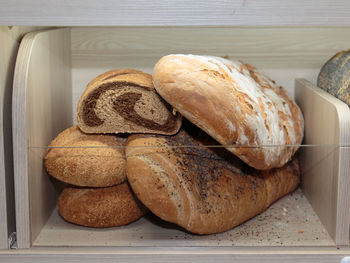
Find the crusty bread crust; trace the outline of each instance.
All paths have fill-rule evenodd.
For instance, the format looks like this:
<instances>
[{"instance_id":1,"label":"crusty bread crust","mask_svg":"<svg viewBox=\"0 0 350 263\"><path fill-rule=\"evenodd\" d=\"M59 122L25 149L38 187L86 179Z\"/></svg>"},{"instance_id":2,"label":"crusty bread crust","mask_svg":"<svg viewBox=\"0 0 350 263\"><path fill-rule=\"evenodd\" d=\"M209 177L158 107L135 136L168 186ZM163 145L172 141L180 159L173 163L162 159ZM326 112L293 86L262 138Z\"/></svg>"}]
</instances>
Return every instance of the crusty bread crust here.
<instances>
[{"instance_id":1,"label":"crusty bread crust","mask_svg":"<svg viewBox=\"0 0 350 263\"><path fill-rule=\"evenodd\" d=\"M350 107L350 49L348 49L337 53L324 64L321 69L317 79L317 86L322 89L344 102Z\"/></svg>"},{"instance_id":2,"label":"crusty bread crust","mask_svg":"<svg viewBox=\"0 0 350 263\"><path fill-rule=\"evenodd\" d=\"M130 223L138 219L146 213L147 209L135 197L127 183L124 183L116 186L104 188L66 188L59 197L58 202L58 209L61 216L67 221L75 224L92 227L109 227L125 225Z\"/></svg>"},{"instance_id":3,"label":"crusty bread crust","mask_svg":"<svg viewBox=\"0 0 350 263\"><path fill-rule=\"evenodd\" d=\"M290 160L298 148L298 145L302 142L304 125L303 117L299 108L284 89L258 71L253 66L216 57L187 55L169 55L160 59L154 68L153 75L154 86L159 94L178 111L184 116L214 138L246 163L257 169L269 169L282 166Z\"/></svg>"},{"instance_id":4,"label":"crusty bread crust","mask_svg":"<svg viewBox=\"0 0 350 263\"><path fill-rule=\"evenodd\" d=\"M181 125L181 115L178 113L173 114L172 107L159 96L154 88L151 75L138 70L128 69L118 69L109 71L98 76L89 83L79 100L76 113L77 123L80 129L87 133L152 133L172 135L178 131Z\"/></svg>"},{"instance_id":5,"label":"crusty bread crust","mask_svg":"<svg viewBox=\"0 0 350 263\"><path fill-rule=\"evenodd\" d=\"M44 159L44 164L48 173L52 176L61 181L77 186L100 187L106 187L122 183L126 180L125 163L125 149L126 137L111 135L85 134L76 126L65 130L58 135L50 144L46 152Z\"/></svg>"},{"instance_id":6,"label":"crusty bread crust","mask_svg":"<svg viewBox=\"0 0 350 263\"><path fill-rule=\"evenodd\" d=\"M175 136L132 135L128 139L126 151L128 180L135 194L142 202L147 207L155 214L164 220L178 224L190 232L201 234L210 234L225 231L251 218L265 210L275 201L295 189L299 183L299 162L295 159L281 168L263 171L256 170L246 165L224 148L207 148L202 145L215 145L216 143L206 135L190 134L182 130Z\"/></svg>"}]
</instances>

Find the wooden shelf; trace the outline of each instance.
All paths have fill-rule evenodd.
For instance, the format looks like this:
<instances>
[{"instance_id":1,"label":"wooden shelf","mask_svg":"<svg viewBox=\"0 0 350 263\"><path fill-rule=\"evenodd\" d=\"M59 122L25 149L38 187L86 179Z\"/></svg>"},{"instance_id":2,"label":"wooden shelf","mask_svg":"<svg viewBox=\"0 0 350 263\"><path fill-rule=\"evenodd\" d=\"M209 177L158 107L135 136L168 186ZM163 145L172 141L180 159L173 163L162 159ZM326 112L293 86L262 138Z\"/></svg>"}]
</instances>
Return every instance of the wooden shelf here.
<instances>
[{"instance_id":1,"label":"wooden shelf","mask_svg":"<svg viewBox=\"0 0 350 263\"><path fill-rule=\"evenodd\" d=\"M220 234L210 235L194 235L186 232L175 225L165 222L152 215L149 215L137 221L126 226L103 229L96 229L78 226L65 222L58 214L56 208L33 243L33 247L57 247L94 246L137 247L214 247L228 246L231 247L259 247L275 246L279 247L302 246L334 246L334 242L325 229L300 189L299 189L279 200L263 213L254 218L231 230Z\"/></svg>"},{"instance_id":2,"label":"wooden shelf","mask_svg":"<svg viewBox=\"0 0 350 263\"><path fill-rule=\"evenodd\" d=\"M155 1L137 0L115 1L107 0L95 1L91 0L85 1L76 0L72 1L24 0L18 0L14 2L1 0L0 25L25 25L64 26L191 26L195 25L204 26L350 26L350 2L337 0L332 2L325 0L320 1L314 0L305 1L301 0L289 1L267 0L263 1L255 0L228 1L224 0L214 1L201 0L197 1L163 1L159 0Z\"/></svg>"},{"instance_id":3,"label":"wooden shelf","mask_svg":"<svg viewBox=\"0 0 350 263\"><path fill-rule=\"evenodd\" d=\"M345 185L349 185L347 177L348 140L344 132L350 117L349 109L343 103L320 91L311 83L305 80L298 80L294 89L294 78L299 77L315 80L320 67L335 49L346 47L349 42L349 28L235 28L198 28L193 37L190 28L86 28L60 29L28 34L22 43L17 62L13 99L17 229L19 249L15 251L0 251L0 259L24 262L34 261L81 260L88 262L142 261L159 262L178 260L185 262L203 261L238 262L294 262L300 258L305 262L339 262L345 255L350 253L349 232L349 213L341 211L349 206L350 197ZM296 91L296 98L306 117L306 130L305 143L318 145L301 152L303 160L303 183L302 188L280 200L264 213L232 230L221 234L208 236L193 236L172 225L159 222L152 217L146 217L125 227L99 230L80 227L67 223L60 218L55 209L57 194L42 165L43 153L48 142L62 130L74 123L74 111L77 99L90 79L108 69L120 67L134 67L151 73L155 61L165 53L189 53L193 51L246 59L260 68L287 88L292 95ZM207 36L212 34L221 41L216 42ZM268 55L259 55L259 49L266 51ZM320 192L315 191L315 186L322 187ZM258 49L255 44L260 40ZM290 33L294 37L286 37Z\"/></svg>"}]
</instances>

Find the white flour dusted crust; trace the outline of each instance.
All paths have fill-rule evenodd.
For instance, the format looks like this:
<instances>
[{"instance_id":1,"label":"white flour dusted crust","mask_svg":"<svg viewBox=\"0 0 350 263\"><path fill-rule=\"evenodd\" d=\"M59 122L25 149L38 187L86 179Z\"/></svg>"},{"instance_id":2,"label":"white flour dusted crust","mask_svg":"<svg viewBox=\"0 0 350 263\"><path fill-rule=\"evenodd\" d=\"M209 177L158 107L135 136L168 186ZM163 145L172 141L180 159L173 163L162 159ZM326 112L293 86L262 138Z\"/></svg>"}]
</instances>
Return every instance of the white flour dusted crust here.
<instances>
[{"instance_id":1,"label":"white flour dusted crust","mask_svg":"<svg viewBox=\"0 0 350 263\"><path fill-rule=\"evenodd\" d=\"M170 104L185 117L198 126L210 135L245 162L256 169L268 169L282 166L292 158L303 138L304 123L302 114L299 108L282 87L278 86L275 82L256 70L253 66L239 62L233 62L219 57L188 55L170 55L162 58L155 66L153 74L153 82L158 93ZM236 147L242 145L250 147ZM229 145L237 145L230 148Z\"/></svg>"}]
</instances>

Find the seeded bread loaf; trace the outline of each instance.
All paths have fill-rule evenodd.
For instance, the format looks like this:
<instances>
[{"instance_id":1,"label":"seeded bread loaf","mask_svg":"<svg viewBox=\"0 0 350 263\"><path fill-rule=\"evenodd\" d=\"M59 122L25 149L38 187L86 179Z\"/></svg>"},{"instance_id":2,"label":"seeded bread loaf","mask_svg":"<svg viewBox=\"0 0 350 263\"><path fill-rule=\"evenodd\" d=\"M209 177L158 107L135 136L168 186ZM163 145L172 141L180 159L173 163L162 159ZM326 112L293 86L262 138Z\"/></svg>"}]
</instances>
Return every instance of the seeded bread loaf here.
<instances>
[{"instance_id":1,"label":"seeded bread loaf","mask_svg":"<svg viewBox=\"0 0 350 263\"><path fill-rule=\"evenodd\" d=\"M163 57L155 66L153 73L153 82L158 93L169 103L186 118L210 135L229 150L249 165L257 169L269 169L282 166L290 160L298 148L298 145L302 142L304 125L302 113L294 101L290 98L285 90L260 72L253 66L238 62L234 62L218 57L187 55L171 55Z\"/></svg>"},{"instance_id":2,"label":"seeded bread loaf","mask_svg":"<svg viewBox=\"0 0 350 263\"><path fill-rule=\"evenodd\" d=\"M182 129L176 136L136 135L132 135L128 139L126 151L128 180L135 194L145 206L162 219L179 225L191 232L199 234L210 234L225 231L251 218L267 209L273 202L295 189L299 182L299 167L296 158L281 168L263 171L256 170L248 166L222 147L218 148L209 148L202 145L214 146L218 144L207 135L190 129L190 134Z\"/></svg>"},{"instance_id":3,"label":"seeded bread loaf","mask_svg":"<svg viewBox=\"0 0 350 263\"><path fill-rule=\"evenodd\" d=\"M339 52L326 62L320 71L317 81L317 86L344 102L350 107L350 49L343 51Z\"/></svg>"},{"instance_id":4,"label":"seeded bread loaf","mask_svg":"<svg viewBox=\"0 0 350 263\"><path fill-rule=\"evenodd\" d=\"M59 197L58 202L58 210L60 214L66 221L83 226L96 227L108 227L126 225L138 219L145 214L147 210L135 197L127 183L124 183L116 186L104 188L96 188L92 189L86 188L66 188Z\"/></svg>"},{"instance_id":5,"label":"seeded bread loaf","mask_svg":"<svg viewBox=\"0 0 350 263\"><path fill-rule=\"evenodd\" d=\"M61 181L77 186L104 187L120 184L126 180L125 161L125 149L126 137L111 135L85 134L76 126L65 130L58 135L50 144L44 158L44 164L48 173L52 176Z\"/></svg>"},{"instance_id":6,"label":"seeded bread loaf","mask_svg":"<svg viewBox=\"0 0 350 263\"><path fill-rule=\"evenodd\" d=\"M97 77L88 84L78 103L77 110L77 124L81 130L87 133L146 133L169 134L175 134L179 129L181 125L181 116L177 113L173 114L172 107L163 100L156 92L153 85L151 75L140 71L130 69L112 70Z\"/></svg>"}]
</instances>

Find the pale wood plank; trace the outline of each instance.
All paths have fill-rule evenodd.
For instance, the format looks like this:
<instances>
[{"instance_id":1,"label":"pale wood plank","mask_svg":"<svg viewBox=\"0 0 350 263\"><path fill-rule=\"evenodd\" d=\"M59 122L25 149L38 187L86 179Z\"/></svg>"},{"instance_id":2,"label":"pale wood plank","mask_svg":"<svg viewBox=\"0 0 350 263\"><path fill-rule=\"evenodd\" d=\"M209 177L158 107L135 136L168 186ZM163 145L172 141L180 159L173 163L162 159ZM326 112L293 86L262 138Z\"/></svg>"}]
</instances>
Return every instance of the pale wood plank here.
<instances>
[{"instance_id":1,"label":"pale wood plank","mask_svg":"<svg viewBox=\"0 0 350 263\"><path fill-rule=\"evenodd\" d=\"M303 112L305 120L305 135L304 144L316 145L312 147L303 147L301 153L302 175L303 173L302 184L303 190L311 204L337 245L349 245L350 202L350 193L349 189L350 181L349 171L350 167L349 161L350 157L349 147L350 143L349 129L350 123L350 111L348 106L344 103L305 80L301 79L296 81L296 100Z\"/></svg>"},{"instance_id":2,"label":"pale wood plank","mask_svg":"<svg viewBox=\"0 0 350 263\"><path fill-rule=\"evenodd\" d=\"M9 1L1 0L0 25L47 25L70 26L136 26L145 26L149 25L170 26L178 25L182 26L201 25L239 25L250 26L255 25L259 26L264 25L281 25L344 26L350 26L350 2L345 0L310 0L306 1L300 0L291 1L283 0L267 0L263 1L253 0L225 1L227 0L209 1L202 0L194 1L167 1L127 0L123 1L103 0L99 1L89 0L56 1L40 0L25 0Z\"/></svg>"},{"instance_id":3,"label":"pale wood plank","mask_svg":"<svg viewBox=\"0 0 350 263\"><path fill-rule=\"evenodd\" d=\"M18 263L31 262L82 262L95 263L99 262L103 263L118 262L213 262L225 262L264 263L285 262L290 263L295 262L318 263L339 263L345 257L350 254L350 249L324 248L317 248L317 247L305 249L301 248L286 248L280 249L275 247L265 248L242 248L236 249L232 247L217 247L213 248L203 247L187 247L171 248L167 247L157 248L148 247L136 248L123 247L119 248L105 248L104 247L89 247L84 250L80 248L44 248L24 250L10 251L3 253L0 252L0 260L4 260L4 262L14 262Z\"/></svg>"},{"instance_id":4,"label":"pale wood plank","mask_svg":"<svg viewBox=\"0 0 350 263\"><path fill-rule=\"evenodd\" d=\"M32 245L36 247L52 247L67 246L71 247L78 246L137 247L197 247L256 247L279 246L277 247L299 246L332 246L334 243L321 223L300 189L276 202L264 212L243 224L223 233L212 235L194 235L184 231L175 225L163 221L154 216L147 216L133 223L126 226L103 229L97 229L78 226L65 222L58 214L57 210L54 211L36 239Z\"/></svg>"},{"instance_id":5,"label":"pale wood plank","mask_svg":"<svg viewBox=\"0 0 350 263\"><path fill-rule=\"evenodd\" d=\"M320 67L331 56L339 50L347 49L350 38L350 27L339 28L323 27L202 27L187 26L189 27L122 27L72 28L72 56L83 63L84 59L91 57L98 58L99 65L103 65L105 61L112 62L116 57L124 58L151 57L177 53L209 54L220 56L228 56L232 58L240 59L260 66L276 68L282 66L288 68L297 68ZM87 64L86 67L92 67L96 64Z\"/></svg>"},{"instance_id":6,"label":"pale wood plank","mask_svg":"<svg viewBox=\"0 0 350 263\"><path fill-rule=\"evenodd\" d=\"M350 42L350 28L274 27L184 27L141 28L137 27L128 28L122 27L105 28L72 28L72 67L73 89L73 106L74 110L78 101L88 82L96 76L113 68L136 68L152 74L154 64L164 55L179 53L205 54L228 57L233 60L241 60L253 64L288 90L289 94L294 95L294 78L305 78L315 82L321 66L339 50L347 49Z\"/></svg>"},{"instance_id":7,"label":"pale wood plank","mask_svg":"<svg viewBox=\"0 0 350 263\"><path fill-rule=\"evenodd\" d=\"M40 230L50 214L55 204L55 191L53 185L45 174L42 162L44 151L37 152L29 148L33 145L46 145L61 131L71 125L71 77L70 54L70 29L65 29L31 33L25 36L19 49L14 78L13 111L14 163L15 188L16 204L16 218L18 247L27 249ZM36 155L40 153L40 158Z\"/></svg>"},{"instance_id":8,"label":"pale wood plank","mask_svg":"<svg viewBox=\"0 0 350 263\"><path fill-rule=\"evenodd\" d=\"M19 44L22 37L26 32L37 30L40 29L37 27L0 27L0 42L1 46L0 53L0 131L0 223L0 248L8 248L8 234L15 231L15 212L13 178L13 164L12 141L12 132L11 109L13 74Z\"/></svg>"}]
</instances>

